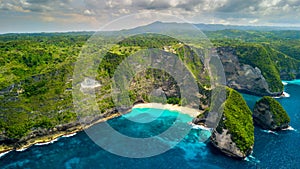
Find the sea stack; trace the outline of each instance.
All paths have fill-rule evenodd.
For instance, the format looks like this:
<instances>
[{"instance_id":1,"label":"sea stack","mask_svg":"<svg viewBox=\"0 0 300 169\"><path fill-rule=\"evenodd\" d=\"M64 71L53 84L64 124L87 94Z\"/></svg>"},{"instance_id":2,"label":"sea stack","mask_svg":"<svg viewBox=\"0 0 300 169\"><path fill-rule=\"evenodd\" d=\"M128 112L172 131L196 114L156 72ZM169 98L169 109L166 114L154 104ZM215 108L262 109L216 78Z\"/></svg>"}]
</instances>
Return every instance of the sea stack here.
<instances>
[{"instance_id":1,"label":"sea stack","mask_svg":"<svg viewBox=\"0 0 300 169\"><path fill-rule=\"evenodd\" d=\"M254 129L251 110L248 107L242 96L236 91L227 87L227 98L224 104L224 109L222 117L217 127L213 132L211 137L211 141L212 145L228 156L239 159L243 159L251 153L253 148L254 142Z\"/></svg>"},{"instance_id":2,"label":"sea stack","mask_svg":"<svg viewBox=\"0 0 300 169\"><path fill-rule=\"evenodd\" d=\"M287 128L288 128L290 120L289 116L288 115L284 109L280 104L280 103L273 98L268 96L263 97L263 98L256 102L253 113L253 118L255 123L262 128L268 130L281 130Z\"/></svg>"}]
</instances>

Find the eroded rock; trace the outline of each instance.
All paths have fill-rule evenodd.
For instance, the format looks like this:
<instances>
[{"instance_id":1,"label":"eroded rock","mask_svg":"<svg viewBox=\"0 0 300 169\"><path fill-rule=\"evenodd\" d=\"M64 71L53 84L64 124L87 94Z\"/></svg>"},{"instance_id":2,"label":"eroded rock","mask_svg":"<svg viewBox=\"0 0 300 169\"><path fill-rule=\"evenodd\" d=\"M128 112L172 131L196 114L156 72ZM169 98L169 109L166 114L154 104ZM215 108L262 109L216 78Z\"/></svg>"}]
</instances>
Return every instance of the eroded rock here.
<instances>
[{"instance_id":1,"label":"eroded rock","mask_svg":"<svg viewBox=\"0 0 300 169\"><path fill-rule=\"evenodd\" d=\"M290 119L288 115L281 105L280 104L280 103L273 98L266 96L265 96L255 104L253 115L254 122L262 128L264 129L271 130L279 130L287 128L289 125Z\"/></svg>"}]
</instances>

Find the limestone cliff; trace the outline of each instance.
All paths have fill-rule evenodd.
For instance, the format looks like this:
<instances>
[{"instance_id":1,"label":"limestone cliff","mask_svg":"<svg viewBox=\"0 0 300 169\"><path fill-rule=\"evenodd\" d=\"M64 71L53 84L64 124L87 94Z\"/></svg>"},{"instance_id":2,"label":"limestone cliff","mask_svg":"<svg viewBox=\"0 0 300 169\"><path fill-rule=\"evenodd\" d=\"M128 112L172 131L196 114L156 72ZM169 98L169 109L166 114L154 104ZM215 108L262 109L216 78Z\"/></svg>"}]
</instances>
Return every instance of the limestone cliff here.
<instances>
[{"instance_id":1,"label":"limestone cliff","mask_svg":"<svg viewBox=\"0 0 300 169\"><path fill-rule=\"evenodd\" d=\"M217 50L222 63L223 63L225 73L226 77L227 86L231 88L235 89L241 92L261 96L276 96L280 95L283 91L275 92L271 91L269 85L262 72L258 67L254 67L248 64L242 63L240 61L239 57L238 57L235 49L230 47L218 47Z\"/></svg>"},{"instance_id":2,"label":"limestone cliff","mask_svg":"<svg viewBox=\"0 0 300 169\"><path fill-rule=\"evenodd\" d=\"M240 159L244 158L251 153L254 143L254 128L252 118L252 113L245 102L240 94L236 91L232 89L227 89L227 99L224 105L224 111L221 119L217 127L213 132L211 137L211 141L212 145L228 156Z\"/></svg>"},{"instance_id":3,"label":"limestone cliff","mask_svg":"<svg viewBox=\"0 0 300 169\"><path fill-rule=\"evenodd\" d=\"M290 119L286 112L280 104L279 102L274 99L270 97L265 96L255 104L253 115L254 122L262 128L264 129L271 130L280 130L288 127L289 125Z\"/></svg>"}]
</instances>

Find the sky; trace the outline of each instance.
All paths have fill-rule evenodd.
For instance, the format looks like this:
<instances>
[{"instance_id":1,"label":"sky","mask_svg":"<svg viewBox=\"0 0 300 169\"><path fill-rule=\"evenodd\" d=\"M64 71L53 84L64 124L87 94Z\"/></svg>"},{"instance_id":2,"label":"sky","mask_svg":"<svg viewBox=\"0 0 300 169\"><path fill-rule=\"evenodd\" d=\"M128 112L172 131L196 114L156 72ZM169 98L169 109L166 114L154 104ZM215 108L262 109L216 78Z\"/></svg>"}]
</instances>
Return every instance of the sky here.
<instances>
[{"instance_id":1,"label":"sky","mask_svg":"<svg viewBox=\"0 0 300 169\"><path fill-rule=\"evenodd\" d=\"M275 26L300 27L300 0L0 0L0 33L21 32L51 32L84 31L108 29L114 30L134 27L147 24L154 21L159 20L168 22L185 22L196 23L221 24L263 26Z\"/></svg>"}]
</instances>

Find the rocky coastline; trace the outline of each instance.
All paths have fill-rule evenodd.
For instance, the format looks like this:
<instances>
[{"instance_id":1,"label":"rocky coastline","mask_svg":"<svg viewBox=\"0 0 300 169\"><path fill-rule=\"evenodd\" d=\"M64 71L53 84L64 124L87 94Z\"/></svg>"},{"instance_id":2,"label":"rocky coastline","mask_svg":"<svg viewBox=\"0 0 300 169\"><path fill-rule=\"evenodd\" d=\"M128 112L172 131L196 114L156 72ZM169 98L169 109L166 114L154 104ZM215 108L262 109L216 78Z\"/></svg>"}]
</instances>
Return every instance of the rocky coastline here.
<instances>
[{"instance_id":1,"label":"rocky coastline","mask_svg":"<svg viewBox=\"0 0 300 169\"><path fill-rule=\"evenodd\" d=\"M63 136L71 135L84 130L98 123L106 121L117 117L121 115L120 113L114 110L108 112L103 115L97 116L88 119L92 119L84 122L75 122L63 125L60 125L53 128L49 130L37 130L32 132L27 136L19 140L15 140L3 138L0 138L0 154L8 152L13 150L20 151L28 148L36 144L41 144L50 142L59 138Z\"/></svg>"},{"instance_id":2,"label":"rocky coastline","mask_svg":"<svg viewBox=\"0 0 300 169\"><path fill-rule=\"evenodd\" d=\"M166 104L154 103L146 103L142 100L134 102L133 106L125 109L120 113L120 109L113 109L108 111L102 115L98 116L91 117L87 117L76 122L71 123L57 126L49 130L44 129L42 130L38 130L34 131L27 136L19 140L13 140L2 138L0 138L1 145L0 146L0 154L2 154L13 150L20 151L28 148L36 144L41 144L48 143L59 138L67 135L71 135L84 130L98 123L104 122L111 119L118 117L128 112L133 108L155 108L166 109L170 110L177 111L187 114L193 117L200 114L201 112L194 109L185 107L181 107L177 105Z\"/></svg>"}]
</instances>

